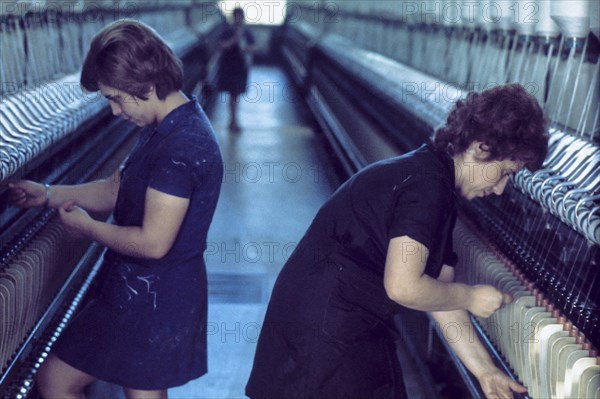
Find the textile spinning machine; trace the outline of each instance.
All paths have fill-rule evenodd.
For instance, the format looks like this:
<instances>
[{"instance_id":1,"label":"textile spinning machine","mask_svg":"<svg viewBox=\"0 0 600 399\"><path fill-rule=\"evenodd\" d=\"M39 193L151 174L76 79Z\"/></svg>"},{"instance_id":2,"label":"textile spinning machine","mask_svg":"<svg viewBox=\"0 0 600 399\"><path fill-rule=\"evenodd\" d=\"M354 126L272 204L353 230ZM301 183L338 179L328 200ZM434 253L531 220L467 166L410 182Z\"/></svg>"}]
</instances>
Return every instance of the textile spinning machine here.
<instances>
[{"instance_id":1,"label":"textile spinning machine","mask_svg":"<svg viewBox=\"0 0 600 399\"><path fill-rule=\"evenodd\" d=\"M457 270L457 279L473 284L491 284L512 295L515 300L487 319L474 319L471 326L437 326L425 319L431 335L409 329L410 320L400 320L397 324L417 360L434 364L432 349L435 333L454 339L469 339L470 334L478 333L496 362L513 378L528 387L529 398L600 398L600 358L597 351L600 339L600 111L598 1L537 1L519 2L470 2L470 13L464 13L467 2L424 1L420 2L400 1L383 9L324 4L300 7L286 22L281 52L291 75L302 90L347 176L370 162L410 150L431 138L435 127L442 124L454 101L473 91L508 82L520 82L537 97L550 121L550 150L542 169L535 172L522 171L513 178L504 195L461 202L454 242L460 261ZM484 397L475 378L450 354L456 361L456 372L464 378L463 390L477 398ZM537 14L531 21L514 17L514 6L525 12L533 5ZM496 18L478 18L482 10L497 10Z\"/></svg>"},{"instance_id":2,"label":"textile spinning machine","mask_svg":"<svg viewBox=\"0 0 600 399\"><path fill-rule=\"evenodd\" d=\"M98 3L70 2L68 9L57 9L57 5L43 9L31 4L15 3L3 5L0 21L0 226L0 398L25 398L32 392L34 375L75 310L85 299L85 293L94 287L94 279L99 271L102 249L88 241L69 237L57 221L54 210L42 209L23 210L7 207L6 181L22 178L54 184L74 184L111 175L134 143L138 129L112 116L107 100L97 93L84 93L79 85L79 71L93 35L108 23L120 18L134 18L147 23L158 31L184 63L184 92L196 95L204 106L208 105L211 74L207 67L215 38L222 26L223 18L212 2L189 5L168 2L152 7L139 7L131 2L119 8L119 2L103 7ZM106 219L109 215L94 215Z\"/></svg>"}]
</instances>

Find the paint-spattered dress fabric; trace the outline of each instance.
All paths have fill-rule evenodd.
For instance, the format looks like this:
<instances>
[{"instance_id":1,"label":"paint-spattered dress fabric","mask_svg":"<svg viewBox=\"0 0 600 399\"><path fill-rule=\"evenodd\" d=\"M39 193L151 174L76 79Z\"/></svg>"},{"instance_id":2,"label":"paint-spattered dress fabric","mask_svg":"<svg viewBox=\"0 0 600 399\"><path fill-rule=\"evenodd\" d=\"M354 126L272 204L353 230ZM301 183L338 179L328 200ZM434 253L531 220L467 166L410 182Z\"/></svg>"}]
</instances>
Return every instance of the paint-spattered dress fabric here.
<instances>
[{"instance_id":1,"label":"paint-spattered dress fabric","mask_svg":"<svg viewBox=\"0 0 600 399\"><path fill-rule=\"evenodd\" d=\"M207 117L195 99L172 111L156 128L147 128L142 131L139 141L122 168L120 189L114 215L116 224L124 226L141 226L144 214L144 198L148 187L170 195L190 199L189 207L173 247L165 257L155 260L123 256L114 251L107 251L99 277L102 284L96 296L75 318L58 342L55 352L63 361L100 379L130 388L147 390L162 389L183 384L207 373L207 348L206 335L207 313L207 280L203 254L206 247L206 238L220 192L223 164L215 136ZM123 242L117 245L132 246L136 244Z\"/></svg>"},{"instance_id":2,"label":"paint-spattered dress fabric","mask_svg":"<svg viewBox=\"0 0 600 399\"><path fill-rule=\"evenodd\" d=\"M331 398L340 399L398 399L407 397L404 388L401 369L396 355L394 317L400 306L389 299L383 285L383 275L389 239L406 235L425 245L430 250L425 272L437 279L443 264L454 265L457 258L452 250L451 233L456 217L454 201L454 170L449 156L435 153L429 146L423 146L409 154L376 163L364 169L341 186L319 211L308 230L279 275L274 288L258 342L253 368L246 389L247 395L253 399Z\"/></svg>"}]
</instances>

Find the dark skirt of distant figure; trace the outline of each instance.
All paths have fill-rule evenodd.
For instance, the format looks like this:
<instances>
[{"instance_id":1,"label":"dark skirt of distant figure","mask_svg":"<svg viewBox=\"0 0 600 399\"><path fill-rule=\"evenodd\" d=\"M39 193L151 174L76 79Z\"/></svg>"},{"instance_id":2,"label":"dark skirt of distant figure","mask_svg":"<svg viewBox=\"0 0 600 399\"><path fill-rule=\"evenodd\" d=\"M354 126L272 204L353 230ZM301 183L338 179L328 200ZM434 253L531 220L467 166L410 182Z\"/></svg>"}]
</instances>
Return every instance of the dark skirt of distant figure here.
<instances>
[{"instance_id":1,"label":"dark skirt of distant figure","mask_svg":"<svg viewBox=\"0 0 600 399\"><path fill-rule=\"evenodd\" d=\"M253 45L255 41L254 37L249 30L244 29L242 40L237 44L223 50L220 57L219 64L219 72L218 87L219 91L227 92L233 95L239 95L245 92L247 84L248 74L252 61L251 52L244 50L248 47ZM231 38L235 33L235 29L229 26L220 37L220 41L225 41Z\"/></svg>"}]
</instances>

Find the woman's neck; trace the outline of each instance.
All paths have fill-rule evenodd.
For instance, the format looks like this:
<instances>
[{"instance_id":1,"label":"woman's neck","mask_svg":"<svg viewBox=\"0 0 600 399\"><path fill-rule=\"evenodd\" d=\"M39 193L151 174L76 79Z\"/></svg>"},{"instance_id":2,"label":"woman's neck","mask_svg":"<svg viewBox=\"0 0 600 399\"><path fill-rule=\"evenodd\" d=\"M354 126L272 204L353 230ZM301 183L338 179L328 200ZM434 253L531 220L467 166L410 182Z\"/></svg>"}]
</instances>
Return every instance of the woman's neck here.
<instances>
[{"instance_id":1,"label":"woman's neck","mask_svg":"<svg viewBox=\"0 0 600 399\"><path fill-rule=\"evenodd\" d=\"M157 105L157 125L171 112L180 106L186 103L191 100L181 91L171 92L164 100L158 100Z\"/></svg>"}]
</instances>

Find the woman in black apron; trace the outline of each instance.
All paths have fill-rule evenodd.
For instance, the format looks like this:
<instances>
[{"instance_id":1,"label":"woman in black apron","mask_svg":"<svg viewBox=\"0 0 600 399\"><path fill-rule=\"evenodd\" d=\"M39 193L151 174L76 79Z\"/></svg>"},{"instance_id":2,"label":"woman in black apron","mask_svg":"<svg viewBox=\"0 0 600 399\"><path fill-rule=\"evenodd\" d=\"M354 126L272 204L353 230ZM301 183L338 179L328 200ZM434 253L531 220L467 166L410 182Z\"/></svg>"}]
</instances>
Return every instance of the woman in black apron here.
<instances>
[{"instance_id":1,"label":"woman in black apron","mask_svg":"<svg viewBox=\"0 0 600 399\"><path fill-rule=\"evenodd\" d=\"M438 130L433 144L426 144L404 155L374 163L360 171L341 186L321 208L293 254L284 266L275 284L259 339L253 368L245 391L251 399L319 398L398 399L407 397L403 384L401 368L396 355L393 317L401 306L433 313L437 322L469 323L468 312L488 318L507 298L492 286L473 287L453 282L453 267L457 260L452 248L452 232L456 218L455 195L468 199L502 193L509 177L524 167L534 170L540 167L547 151L547 135L544 114L535 100L519 85L508 85L469 95L466 99L457 102L444 127ZM523 392L525 388L514 382L495 367L480 342L463 340L453 346L460 358L478 379L487 395L501 394L512 397L511 390Z\"/></svg>"}]
</instances>

